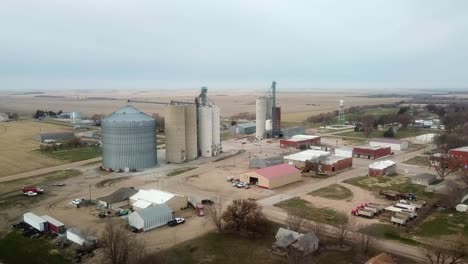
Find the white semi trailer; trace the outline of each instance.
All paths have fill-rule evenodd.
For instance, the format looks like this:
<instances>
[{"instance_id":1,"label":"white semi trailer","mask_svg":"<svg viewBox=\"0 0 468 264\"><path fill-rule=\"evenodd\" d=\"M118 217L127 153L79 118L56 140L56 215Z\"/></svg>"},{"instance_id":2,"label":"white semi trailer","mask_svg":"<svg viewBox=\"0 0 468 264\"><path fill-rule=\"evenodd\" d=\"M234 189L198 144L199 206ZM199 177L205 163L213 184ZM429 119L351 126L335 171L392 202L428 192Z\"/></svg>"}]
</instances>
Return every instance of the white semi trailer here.
<instances>
[{"instance_id":1,"label":"white semi trailer","mask_svg":"<svg viewBox=\"0 0 468 264\"><path fill-rule=\"evenodd\" d=\"M23 221L25 222L39 231L44 231L47 229L48 225L47 221L42 218L34 213L28 212L23 215Z\"/></svg>"}]
</instances>

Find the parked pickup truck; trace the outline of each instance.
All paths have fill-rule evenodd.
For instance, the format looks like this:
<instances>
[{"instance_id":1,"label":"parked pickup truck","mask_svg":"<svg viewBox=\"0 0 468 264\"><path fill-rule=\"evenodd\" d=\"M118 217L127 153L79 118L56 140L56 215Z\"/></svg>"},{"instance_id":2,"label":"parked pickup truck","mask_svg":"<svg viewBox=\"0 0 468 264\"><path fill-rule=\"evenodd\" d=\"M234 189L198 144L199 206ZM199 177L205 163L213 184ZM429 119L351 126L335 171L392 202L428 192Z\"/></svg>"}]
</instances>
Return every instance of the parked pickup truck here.
<instances>
[{"instance_id":1,"label":"parked pickup truck","mask_svg":"<svg viewBox=\"0 0 468 264\"><path fill-rule=\"evenodd\" d=\"M173 218L175 219L171 220L167 223L169 226L175 226L181 224L182 224L186 221L185 220L184 218Z\"/></svg>"}]
</instances>

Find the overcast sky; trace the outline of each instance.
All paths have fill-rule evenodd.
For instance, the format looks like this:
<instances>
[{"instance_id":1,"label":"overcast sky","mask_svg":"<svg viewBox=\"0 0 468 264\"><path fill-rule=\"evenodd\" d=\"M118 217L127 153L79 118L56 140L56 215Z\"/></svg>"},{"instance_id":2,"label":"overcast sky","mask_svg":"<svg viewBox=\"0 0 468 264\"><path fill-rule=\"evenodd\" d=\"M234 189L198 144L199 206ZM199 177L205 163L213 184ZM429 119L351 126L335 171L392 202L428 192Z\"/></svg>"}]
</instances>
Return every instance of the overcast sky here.
<instances>
[{"instance_id":1,"label":"overcast sky","mask_svg":"<svg viewBox=\"0 0 468 264\"><path fill-rule=\"evenodd\" d=\"M115 89L190 88L205 86L212 88L266 88L275 79L279 87L288 88L464 88L468 87L468 0L352 0L295 1L275 0L165 0L126 0L0 0L0 89Z\"/></svg>"}]
</instances>

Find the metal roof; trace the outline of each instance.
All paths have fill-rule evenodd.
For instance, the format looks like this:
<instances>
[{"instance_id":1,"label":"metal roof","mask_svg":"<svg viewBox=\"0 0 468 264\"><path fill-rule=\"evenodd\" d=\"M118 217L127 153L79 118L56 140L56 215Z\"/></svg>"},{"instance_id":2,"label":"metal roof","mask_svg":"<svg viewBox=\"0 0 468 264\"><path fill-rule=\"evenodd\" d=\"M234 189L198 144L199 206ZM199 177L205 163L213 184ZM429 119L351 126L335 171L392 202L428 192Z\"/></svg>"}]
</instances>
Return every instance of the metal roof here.
<instances>
[{"instance_id":1,"label":"metal roof","mask_svg":"<svg viewBox=\"0 0 468 264\"><path fill-rule=\"evenodd\" d=\"M235 125L238 127L247 128L252 127L256 127L256 123L249 122L251 123L242 123Z\"/></svg>"},{"instance_id":2,"label":"metal roof","mask_svg":"<svg viewBox=\"0 0 468 264\"><path fill-rule=\"evenodd\" d=\"M468 146L464 146L462 147L456 148L454 149L450 149L452 150L459 151L468 152Z\"/></svg>"},{"instance_id":3,"label":"metal roof","mask_svg":"<svg viewBox=\"0 0 468 264\"><path fill-rule=\"evenodd\" d=\"M387 161L380 161L373 163L369 165L369 168L374 169L383 169L387 168L396 164L396 163L390 160L385 160Z\"/></svg>"},{"instance_id":4,"label":"metal roof","mask_svg":"<svg viewBox=\"0 0 468 264\"><path fill-rule=\"evenodd\" d=\"M160 205L156 205L145 208L135 212L134 213L138 214L144 221L149 220L170 214L172 214L172 210L165 204L158 204Z\"/></svg>"},{"instance_id":5,"label":"metal roof","mask_svg":"<svg viewBox=\"0 0 468 264\"><path fill-rule=\"evenodd\" d=\"M97 200L103 201L107 203L115 203L123 201L128 199L135 194L138 193L138 190L133 188L123 187L112 193L108 195L103 197L97 198Z\"/></svg>"},{"instance_id":6,"label":"metal roof","mask_svg":"<svg viewBox=\"0 0 468 264\"><path fill-rule=\"evenodd\" d=\"M286 141L297 142L309 140L313 139L320 138L320 136L306 135L295 135L290 138L291 139L286 139Z\"/></svg>"},{"instance_id":7,"label":"metal roof","mask_svg":"<svg viewBox=\"0 0 468 264\"><path fill-rule=\"evenodd\" d=\"M132 106L128 105L114 112L108 116L103 119L103 122L123 122L142 121L154 121L154 119L150 116Z\"/></svg>"},{"instance_id":8,"label":"metal roof","mask_svg":"<svg viewBox=\"0 0 468 264\"><path fill-rule=\"evenodd\" d=\"M334 155L329 155L327 156L326 156L323 162L324 164L328 165L332 165L337 162L341 160L345 160L350 158L352 157L346 157Z\"/></svg>"},{"instance_id":9,"label":"metal roof","mask_svg":"<svg viewBox=\"0 0 468 264\"><path fill-rule=\"evenodd\" d=\"M371 142L387 143L394 144L400 144L405 142L406 141L396 139L384 138L371 138L370 141Z\"/></svg>"},{"instance_id":10,"label":"metal roof","mask_svg":"<svg viewBox=\"0 0 468 264\"><path fill-rule=\"evenodd\" d=\"M24 216L28 218L33 220L34 222L41 223L48 222L39 216L31 212L27 212L29 213L25 213Z\"/></svg>"},{"instance_id":11,"label":"metal roof","mask_svg":"<svg viewBox=\"0 0 468 264\"><path fill-rule=\"evenodd\" d=\"M308 150L289 155L284 157L284 159L292 160L304 162L307 160L309 160L323 156L327 156L330 155L330 152L326 151L314 150Z\"/></svg>"},{"instance_id":12,"label":"metal roof","mask_svg":"<svg viewBox=\"0 0 468 264\"><path fill-rule=\"evenodd\" d=\"M130 197L133 200L143 200L156 204L161 204L165 203L169 200L175 196L175 194L170 193L158 190L152 190L154 189L150 190L139 190L137 193Z\"/></svg>"},{"instance_id":13,"label":"metal roof","mask_svg":"<svg viewBox=\"0 0 468 264\"><path fill-rule=\"evenodd\" d=\"M261 175L269 179L280 177L294 173L301 172L296 167L286 164L278 164L280 165L276 165L259 169L255 170L256 173Z\"/></svg>"},{"instance_id":14,"label":"metal roof","mask_svg":"<svg viewBox=\"0 0 468 264\"><path fill-rule=\"evenodd\" d=\"M289 229L282 228L280 227L277 232L275 236L276 240L279 240L288 235L291 234L295 240L304 235L302 234Z\"/></svg>"}]
</instances>

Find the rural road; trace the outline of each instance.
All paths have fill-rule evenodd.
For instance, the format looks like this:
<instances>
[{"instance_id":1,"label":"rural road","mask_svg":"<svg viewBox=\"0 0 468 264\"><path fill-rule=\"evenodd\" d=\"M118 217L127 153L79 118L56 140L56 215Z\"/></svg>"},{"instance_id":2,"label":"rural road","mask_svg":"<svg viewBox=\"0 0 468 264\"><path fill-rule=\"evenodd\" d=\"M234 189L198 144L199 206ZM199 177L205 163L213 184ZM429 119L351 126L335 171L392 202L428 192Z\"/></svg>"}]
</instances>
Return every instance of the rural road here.
<instances>
[{"instance_id":1,"label":"rural road","mask_svg":"<svg viewBox=\"0 0 468 264\"><path fill-rule=\"evenodd\" d=\"M37 176L38 176L56 171L58 171L72 168L84 165L95 162L101 161L103 159L100 157L96 158L70 163L68 163L61 165L36 170L8 176L2 177L0 179L0 183L19 179L32 177Z\"/></svg>"}]
</instances>

